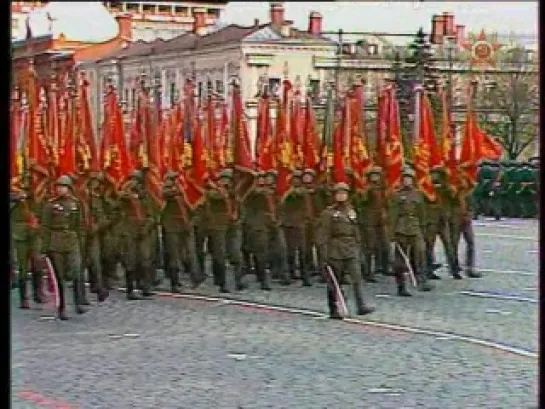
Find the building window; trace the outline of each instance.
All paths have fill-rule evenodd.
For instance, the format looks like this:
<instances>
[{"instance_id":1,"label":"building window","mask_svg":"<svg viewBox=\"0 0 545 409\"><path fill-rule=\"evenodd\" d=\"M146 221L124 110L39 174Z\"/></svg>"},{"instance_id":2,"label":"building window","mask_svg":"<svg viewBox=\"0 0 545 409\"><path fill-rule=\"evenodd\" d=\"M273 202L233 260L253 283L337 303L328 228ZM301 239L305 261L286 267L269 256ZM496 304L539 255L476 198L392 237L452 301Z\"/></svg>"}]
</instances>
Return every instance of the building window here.
<instances>
[{"instance_id":1,"label":"building window","mask_svg":"<svg viewBox=\"0 0 545 409\"><path fill-rule=\"evenodd\" d=\"M378 55L378 45L374 44L369 44L367 47L368 55Z\"/></svg>"},{"instance_id":2,"label":"building window","mask_svg":"<svg viewBox=\"0 0 545 409\"><path fill-rule=\"evenodd\" d=\"M220 10L218 9L208 9L208 11L207 13L209 18L218 19L219 19L220 15Z\"/></svg>"},{"instance_id":3,"label":"building window","mask_svg":"<svg viewBox=\"0 0 545 409\"><path fill-rule=\"evenodd\" d=\"M124 109L128 110L128 106L129 102L130 92L128 88L127 87L124 91L124 101L123 101L125 104Z\"/></svg>"},{"instance_id":4,"label":"building window","mask_svg":"<svg viewBox=\"0 0 545 409\"><path fill-rule=\"evenodd\" d=\"M203 83L204 82L200 81L199 80L197 89L198 91L198 97L201 98L203 89Z\"/></svg>"},{"instance_id":5,"label":"building window","mask_svg":"<svg viewBox=\"0 0 545 409\"><path fill-rule=\"evenodd\" d=\"M176 84L173 82L171 82L169 86L169 90L170 102L171 107L172 107L176 104L177 100L176 89Z\"/></svg>"},{"instance_id":6,"label":"building window","mask_svg":"<svg viewBox=\"0 0 545 409\"><path fill-rule=\"evenodd\" d=\"M109 8L110 10L115 12L116 11L122 11L122 7L123 9L121 2L109 2Z\"/></svg>"},{"instance_id":7,"label":"building window","mask_svg":"<svg viewBox=\"0 0 545 409\"><path fill-rule=\"evenodd\" d=\"M143 12L146 13L154 14L155 12L155 5L145 4L143 6Z\"/></svg>"},{"instance_id":8,"label":"building window","mask_svg":"<svg viewBox=\"0 0 545 409\"><path fill-rule=\"evenodd\" d=\"M135 3L127 3L126 6L126 10L129 12L138 13L139 11L139 4Z\"/></svg>"},{"instance_id":9,"label":"building window","mask_svg":"<svg viewBox=\"0 0 545 409\"><path fill-rule=\"evenodd\" d=\"M159 13L164 14L170 14L172 10L172 7L167 5L159 5L158 8Z\"/></svg>"},{"instance_id":10,"label":"building window","mask_svg":"<svg viewBox=\"0 0 545 409\"><path fill-rule=\"evenodd\" d=\"M133 88L131 90L131 95L130 106L131 110L135 108L136 106L136 90L137 89Z\"/></svg>"},{"instance_id":11,"label":"building window","mask_svg":"<svg viewBox=\"0 0 545 409\"><path fill-rule=\"evenodd\" d=\"M224 85L222 80L216 80L215 89L216 93L221 94L225 93L224 92Z\"/></svg>"},{"instance_id":12,"label":"building window","mask_svg":"<svg viewBox=\"0 0 545 409\"><path fill-rule=\"evenodd\" d=\"M12 18L11 21L11 26L12 32L15 31L19 30L19 20L17 19Z\"/></svg>"},{"instance_id":13,"label":"building window","mask_svg":"<svg viewBox=\"0 0 545 409\"><path fill-rule=\"evenodd\" d=\"M175 15L182 17L187 17L189 14L188 8L186 7L179 6L175 6Z\"/></svg>"},{"instance_id":14,"label":"building window","mask_svg":"<svg viewBox=\"0 0 545 409\"><path fill-rule=\"evenodd\" d=\"M317 99L320 95L320 80L312 79L310 81L310 93L309 97L313 100Z\"/></svg>"},{"instance_id":15,"label":"building window","mask_svg":"<svg viewBox=\"0 0 545 409\"><path fill-rule=\"evenodd\" d=\"M280 84L281 82L279 78L269 78L268 85L268 91L270 95L276 95L280 90Z\"/></svg>"}]
</instances>

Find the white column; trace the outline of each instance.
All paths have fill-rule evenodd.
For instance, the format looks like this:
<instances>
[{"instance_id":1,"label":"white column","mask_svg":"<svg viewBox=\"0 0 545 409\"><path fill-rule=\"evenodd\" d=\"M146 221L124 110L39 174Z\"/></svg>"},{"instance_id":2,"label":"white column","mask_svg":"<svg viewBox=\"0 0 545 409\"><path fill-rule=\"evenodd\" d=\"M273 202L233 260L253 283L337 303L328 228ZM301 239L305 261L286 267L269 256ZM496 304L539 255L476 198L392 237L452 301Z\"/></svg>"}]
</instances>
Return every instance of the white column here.
<instances>
[{"instance_id":1,"label":"white column","mask_svg":"<svg viewBox=\"0 0 545 409\"><path fill-rule=\"evenodd\" d=\"M167 79L167 70L164 68L162 68L161 73L161 86L162 90L161 97L162 98L161 105L162 109L165 109L169 104L170 88Z\"/></svg>"}]
</instances>

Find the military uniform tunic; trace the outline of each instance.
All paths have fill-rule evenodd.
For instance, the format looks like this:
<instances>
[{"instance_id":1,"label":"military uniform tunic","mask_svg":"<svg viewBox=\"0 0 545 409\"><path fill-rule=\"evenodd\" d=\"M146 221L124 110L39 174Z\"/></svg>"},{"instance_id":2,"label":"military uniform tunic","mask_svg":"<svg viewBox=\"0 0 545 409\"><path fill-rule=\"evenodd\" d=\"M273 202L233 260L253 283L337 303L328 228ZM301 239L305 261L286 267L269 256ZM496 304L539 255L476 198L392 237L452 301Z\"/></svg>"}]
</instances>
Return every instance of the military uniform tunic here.
<instances>
[{"instance_id":1,"label":"military uniform tunic","mask_svg":"<svg viewBox=\"0 0 545 409\"><path fill-rule=\"evenodd\" d=\"M393 196L391 200L390 217L390 231L392 235L392 241L396 243L410 260L411 266L414 273L420 282L426 282L426 277L424 272L425 252L425 247L423 233L425 230L425 210L424 201L421 192L412 187L406 187L398 190ZM394 265L394 269L396 276L396 280L398 284L404 284L405 280L404 275L408 268L404 259L400 251L396 247Z\"/></svg>"},{"instance_id":2,"label":"military uniform tunic","mask_svg":"<svg viewBox=\"0 0 545 409\"><path fill-rule=\"evenodd\" d=\"M341 282L342 274L344 271L350 275L357 306L359 310L364 308L360 259L360 244L361 240L360 235L356 211L352 206L344 206L334 205L325 209L321 216L317 238L321 259L331 267L339 283ZM329 285L328 288L328 296L330 311L335 310L332 304L333 299Z\"/></svg>"}]
</instances>

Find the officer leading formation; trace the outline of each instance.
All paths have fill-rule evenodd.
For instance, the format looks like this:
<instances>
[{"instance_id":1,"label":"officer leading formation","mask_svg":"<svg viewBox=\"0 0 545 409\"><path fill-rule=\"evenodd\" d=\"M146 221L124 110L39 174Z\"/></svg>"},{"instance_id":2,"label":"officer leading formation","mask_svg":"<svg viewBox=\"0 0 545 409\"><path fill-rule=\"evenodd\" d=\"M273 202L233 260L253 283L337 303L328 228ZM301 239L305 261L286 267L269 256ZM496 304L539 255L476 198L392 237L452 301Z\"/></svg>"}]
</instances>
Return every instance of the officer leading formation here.
<instances>
[{"instance_id":1,"label":"officer leading formation","mask_svg":"<svg viewBox=\"0 0 545 409\"><path fill-rule=\"evenodd\" d=\"M363 84L355 84L342 99L336 111L330 89L326 103L322 140L318 139L312 104L308 98L303 109L300 89L284 79L281 97L271 93L264 82L258 95L256 151L253 155L243 112L240 87L233 83L230 105L208 92L198 106L194 102L194 83L186 81L184 100L165 115L149 103L148 89L142 84L128 148L118 96L110 81L106 90L100 155L88 121L76 122L76 118L90 118L83 80L78 88L68 87L65 118L73 118L74 139L66 139L63 152L69 151L68 141L74 140L73 156L51 151L53 144L44 144L46 127L20 127L12 135L11 208L12 274L19 271L12 284L18 288L21 309L30 309L30 299L39 305L47 301L41 272L46 272L60 320L67 320L66 283L71 282L74 312L83 315L90 304L88 291L102 303L117 286L124 283L127 301L151 300L162 282L161 269L174 294L184 291L186 278L194 291L210 276L221 294L248 289L253 274L261 291L274 291L275 281L284 286L326 283L330 318L339 319L347 314L342 285L352 284L357 314L366 315L375 310L363 297L363 283L376 283L379 275L392 276L399 297L411 297L411 287L423 292L433 291L432 281L440 280L434 251L437 237L442 241L449 274L455 280L481 277L475 266L475 239L471 222L481 214L496 218L537 216L538 160L522 164L492 160L501 157L501 146L481 131L467 137L462 144L473 143L469 138L485 138L490 149L467 158L453 156L453 148L437 149L431 128L419 123L420 135L414 147L413 165L405 160L400 136L397 97L391 86L380 90L378 98L378 130L376 151L372 159L365 140L362 99ZM31 87L25 107L16 99L11 110L15 126L21 112L43 123L53 115ZM453 147L448 123L443 123L444 147ZM463 270L458 249L462 236L467 245ZM419 110L429 110L429 102L423 96ZM271 124L270 109L277 109L275 127ZM28 294L27 276L31 275L32 297Z\"/></svg>"}]
</instances>

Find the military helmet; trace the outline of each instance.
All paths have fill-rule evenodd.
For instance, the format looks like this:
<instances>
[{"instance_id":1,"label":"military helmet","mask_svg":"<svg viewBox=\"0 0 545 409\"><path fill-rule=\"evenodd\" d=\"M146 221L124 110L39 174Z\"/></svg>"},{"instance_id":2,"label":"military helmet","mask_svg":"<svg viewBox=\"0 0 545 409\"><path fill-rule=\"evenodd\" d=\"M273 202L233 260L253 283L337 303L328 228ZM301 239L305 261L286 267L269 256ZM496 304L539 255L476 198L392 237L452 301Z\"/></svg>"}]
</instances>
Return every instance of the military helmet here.
<instances>
[{"instance_id":1,"label":"military helmet","mask_svg":"<svg viewBox=\"0 0 545 409\"><path fill-rule=\"evenodd\" d=\"M346 192L350 191L350 187L347 183L343 182L338 182L340 183L336 183L333 187L333 192L346 191Z\"/></svg>"},{"instance_id":2,"label":"military helmet","mask_svg":"<svg viewBox=\"0 0 545 409\"><path fill-rule=\"evenodd\" d=\"M405 167L402 172L402 176L406 177L404 176L415 178L416 175L414 170L412 168L406 167Z\"/></svg>"},{"instance_id":3,"label":"military helmet","mask_svg":"<svg viewBox=\"0 0 545 409\"><path fill-rule=\"evenodd\" d=\"M446 168L445 168L442 166L437 166L430 169L430 173L435 174L433 173L440 175L445 175L447 172Z\"/></svg>"},{"instance_id":4,"label":"military helmet","mask_svg":"<svg viewBox=\"0 0 545 409\"><path fill-rule=\"evenodd\" d=\"M139 181L143 181L144 177L143 172L139 170L136 170L132 172L129 177L131 178L129 179L136 179Z\"/></svg>"},{"instance_id":5,"label":"military helmet","mask_svg":"<svg viewBox=\"0 0 545 409\"><path fill-rule=\"evenodd\" d=\"M63 186L72 187L72 179L67 175L63 175L59 177L56 182L56 185Z\"/></svg>"},{"instance_id":6,"label":"military helmet","mask_svg":"<svg viewBox=\"0 0 545 409\"><path fill-rule=\"evenodd\" d=\"M232 179L233 175L233 170L229 168L226 168L222 170L219 175L220 178L231 179Z\"/></svg>"},{"instance_id":7,"label":"military helmet","mask_svg":"<svg viewBox=\"0 0 545 409\"><path fill-rule=\"evenodd\" d=\"M377 174L381 175L383 172L382 168L378 166L374 166L367 172L367 176L371 176L372 175Z\"/></svg>"},{"instance_id":8,"label":"military helmet","mask_svg":"<svg viewBox=\"0 0 545 409\"><path fill-rule=\"evenodd\" d=\"M165 180L168 180L177 178L178 174L178 172L172 171L168 171L165 176Z\"/></svg>"},{"instance_id":9,"label":"military helmet","mask_svg":"<svg viewBox=\"0 0 545 409\"><path fill-rule=\"evenodd\" d=\"M303 174L303 172L299 169L295 169L293 172L292 177L295 178L301 178Z\"/></svg>"}]
</instances>

